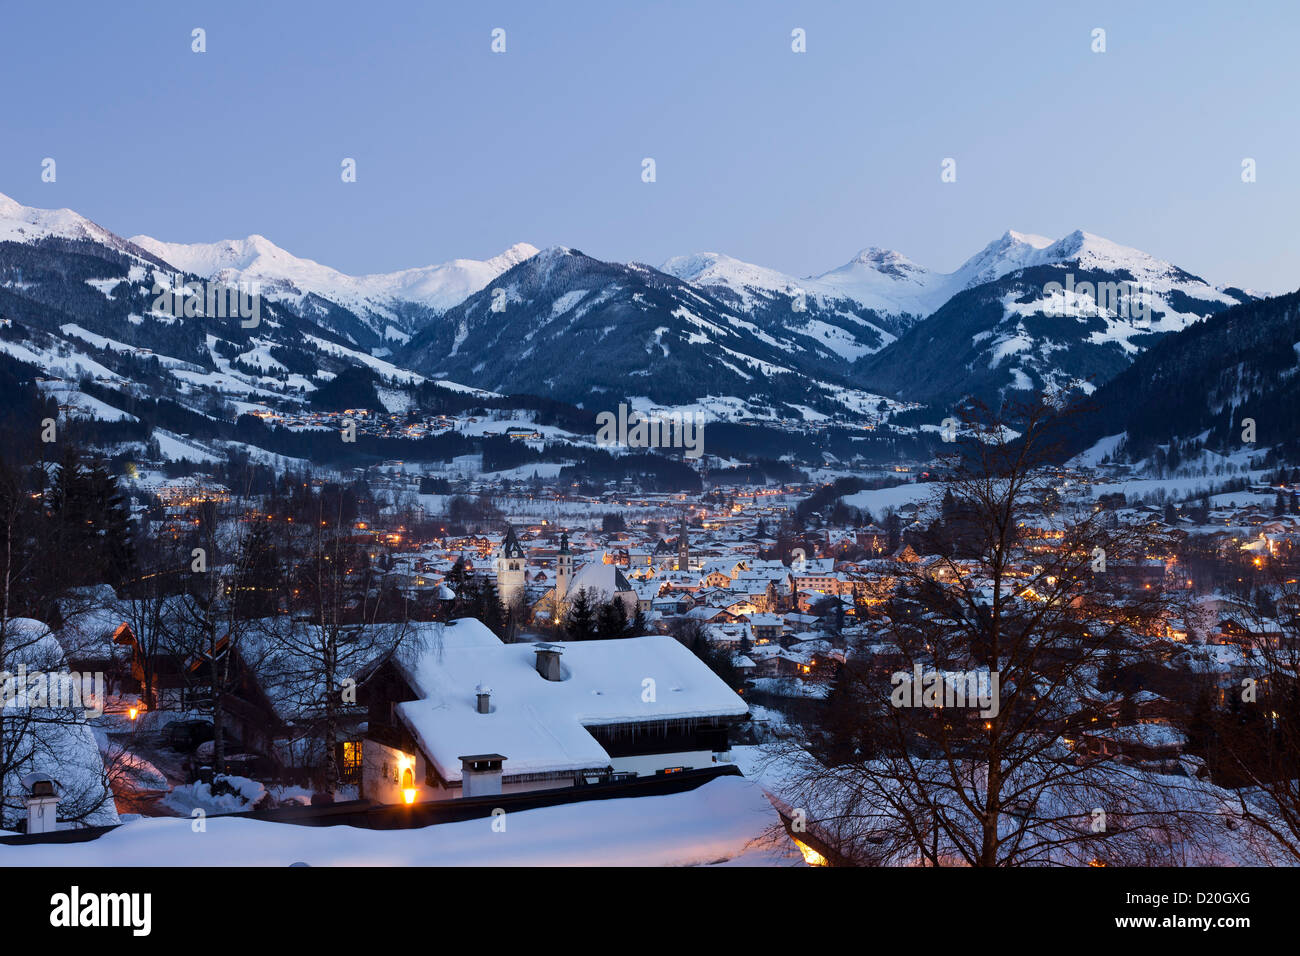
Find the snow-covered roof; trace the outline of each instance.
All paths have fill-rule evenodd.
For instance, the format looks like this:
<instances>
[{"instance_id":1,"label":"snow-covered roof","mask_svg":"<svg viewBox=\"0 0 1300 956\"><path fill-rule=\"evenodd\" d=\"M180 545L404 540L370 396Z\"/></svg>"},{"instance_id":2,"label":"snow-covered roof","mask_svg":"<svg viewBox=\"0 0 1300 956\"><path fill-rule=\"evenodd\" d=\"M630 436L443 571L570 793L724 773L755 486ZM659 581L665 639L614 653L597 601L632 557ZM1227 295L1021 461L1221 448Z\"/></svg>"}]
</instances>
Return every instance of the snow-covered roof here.
<instances>
[{"instance_id":1,"label":"snow-covered roof","mask_svg":"<svg viewBox=\"0 0 1300 956\"><path fill-rule=\"evenodd\" d=\"M616 565L599 562L589 562L578 569L569 582L567 594L575 595L585 588L592 596L606 601L617 593L632 591L631 586L622 572Z\"/></svg>"},{"instance_id":2,"label":"snow-covered roof","mask_svg":"<svg viewBox=\"0 0 1300 956\"><path fill-rule=\"evenodd\" d=\"M609 766L611 757L585 728L598 725L742 715L747 712L746 703L688 649L669 635L560 643L563 681L547 681L536 671L536 644L502 644L477 620L459 620L444 630L442 645L409 662L398 662L420 699L397 705L400 715L442 777L450 782L461 779L461 754L498 753L505 755L504 774L554 772ZM475 688L482 683L492 686L491 713L478 714ZM647 692L646 680L653 680L653 695Z\"/></svg>"}]
</instances>

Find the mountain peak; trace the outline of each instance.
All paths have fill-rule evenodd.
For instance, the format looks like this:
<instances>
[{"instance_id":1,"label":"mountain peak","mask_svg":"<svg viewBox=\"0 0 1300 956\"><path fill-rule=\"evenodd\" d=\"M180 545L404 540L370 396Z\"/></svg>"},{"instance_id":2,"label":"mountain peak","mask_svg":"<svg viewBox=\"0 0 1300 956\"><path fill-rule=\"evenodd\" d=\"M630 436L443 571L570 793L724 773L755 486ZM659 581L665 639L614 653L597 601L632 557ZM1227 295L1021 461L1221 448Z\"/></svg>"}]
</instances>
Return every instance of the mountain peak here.
<instances>
[{"instance_id":1,"label":"mountain peak","mask_svg":"<svg viewBox=\"0 0 1300 956\"><path fill-rule=\"evenodd\" d=\"M905 256L896 251L875 246L871 246L859 251L850 262L859 263L875 266L887 266L904 265L916 268L915 264Z\"/></svg>"},{"instance_id":2,"label":"mountain peak","mask_svg":"<svg viewBox=\"0 0 1300 956\"><path fill-rule=\"evenodd\" d=\"M1008 229L1001 238L1001 241L1008 244L1015 243L1027 244L1036 248L1044 248L1052 244L1052 239L1036 234L1022 233L1014 230Z\"/></svg>"},{"instance_id":3,"label":"mountain peak","mask_svg":"<svg viewBox=\"0 0 1300 956\"><path fill-rule=\"evenodd\" d=\"M699 252L687 255L675 256L668 259L660 266L660 271L686 281L696 281L717 267L737 261L724 254L713 252Z\"/></svg>"},{"instance_id":4,"label":"mountain peak","mask_svg":"<svg viewBox=\"0 0 1300 956\"><path fill-rule=\"evenodd\" d=\"M498 272L504 272L517 265L539 254L540 250L536 247L526 242L518 242L513 244L501 253L486 260L481 263ZM453 264L459 266L466 266L476 260L456 259Z\"/></svg>"},{"instance_id":5,"label":"mountain peak","mask_svg":"<svg viewBox=\"0 0 1300 956\"><path fill-rule=\"evenodd\" d=\"M6 195L0 193L0 241L28 242L52 236L73 239L92 239L118 249L124 249L128 242L69 208L45 209L26 206Z\"/></svg>"}]
</instances>

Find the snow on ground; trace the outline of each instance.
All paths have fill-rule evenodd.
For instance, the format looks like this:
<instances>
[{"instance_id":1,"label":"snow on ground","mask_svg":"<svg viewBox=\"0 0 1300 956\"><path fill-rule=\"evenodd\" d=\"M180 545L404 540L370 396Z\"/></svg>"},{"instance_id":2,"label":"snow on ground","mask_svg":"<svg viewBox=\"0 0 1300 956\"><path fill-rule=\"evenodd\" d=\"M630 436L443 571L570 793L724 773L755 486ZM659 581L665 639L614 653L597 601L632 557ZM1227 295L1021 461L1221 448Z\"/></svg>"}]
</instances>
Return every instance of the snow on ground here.
<instances>
[{"instance_id":1,"label":"snow on ground","mask_svg":"<svg viewBox=\"0 0 1300 956\"><path fill-rule=\"evenodd\" d=\"M253 445L241 442L220 442L222 448L229 449L236 449L248 455L251 461L271 466L280 472L294 470L298 471L309 470L315 470L318 475L322 472L321 468L305 459L286 456L265 450Z\"/></svg>"},{"instance_id":2,"label":"snow on ground","mask_svg":"<svg viewBox=\"0 0 1300 956\"><path fill-rule=\"evenodd\" d=\"M126 749L119 743L109 740L106 736L101 739L97 733L103 759L111 779L116 786L125 784L130 790L168 790L169 784L166 775L150 761L139 755Z\"/></svg>"},{"instance_id":3,"label":"snow on ground","mask_svg":"<svg viewBox=\"0 0 1300 956\"><path fill-rule=\"evenodd\" d=\"M89 376L93 378L115 379L117 374L85 354L68 349L66 354L50 350L30 347L29 345L0 339L0 350L20 361L33 365L49 374L64 378L78 378L82 376Z\"/></svg>"},{"instance_id":4,"label":"snow on ground","mask_svg":"<svg viewBox=\"0 0 1300 956\"><path fill-rule=\"evenodd\" d=\"M161 429L154 429L153 436L159 443L159 447L164 458L175 461L186 460L202 463L207 462L217 462L225 460L208 452L195 442Z\"/></svg>"},{"instance_id":5,"label":"snow on ground","mask_svg":"<svg viewBox=\"0 0 1300 956\"><path fill-rule=\"evenodd\" d=\"M825 698L829 695L830 685L825 683L807 682L795 677L761 677L753 679L753 685L755 690L781 697L806 698Z\"/></svg>"},{"instance_id":6,"label":"snow on ground","mask_svg":"<svg viewBox=\"0 0 1300 956\"><path fill-rule=\"evenodd\" d=\"M1210 496L1211 506L1215 508L1228 507L1232 508L1259 507L1271 512L1276 499L1276 492L1267 492L1234 491L1221 493Z\"/></svg>"},{"instance_id":7,"label":"snow on ground","mask_svg":"<svg viewBox=\"0 0 1300 956\"><path fill-rule=\"evenodd\" d=\"M220 779L236 792L222 792L214 794L211 785L199 782L177 786L162 800L163 804L183 815L188 816L198 807L208 814L240 812L251 809L265 796L266 790L262 783L241 776L225 776Z\"/></svg>"},{"instance_id":8,"label":"snow on ground","mask_svg":"<svg viewBox=\"0 0 1300 956\"><path fill-rule=\"evenodd\" d=\"M204 831L195 833L190 817L137 819L87 843L9 846L0 851L10 866L286 866L299 861L314 866L364 865L385 866L678 866L720 864L739 865L801 865L801 859L785 836L771 833L780 820L759 786L741 777L721 777L685 793L593 801L509 813L503 818L504 832L490 817L409 830L369 830L346 826L313 827L216 816L206 818Z\"/></svg>"},{"instance_id":9,"label":"snow on ground","mask_svg":"<svg viewBox=\"0 0 1300 956\"><path fill-rule=\"evenodd\" d=\"M137 421L136 417L101 400L77 390L52 392L57 396L61 406L66 405L68 409L67 413L70 417L91 418L106 422Z\"/></svg>"},{"instance_id":10,"label":"snow on ground","mask_svg":"<svg viewBox=\"0 0 1300 956\"><path fill-rule=\"evenodd\" d=\"M278 806L296 804L306 806L310 805L313 791L305 787L293 785L276 785L267 789Z\"/></svg>"},{"instance_id":11,"label":"snow on ground","mask_svg":"<svg viewBox=\"0 0 1300 956\"><path fill-rule=\"evenodd\" d=\"M98 348L105 349L117 352L132 353L138 351L136 347L123 343L89 331L74 323L67 323L60 326L60 330L64 335L80 339Z\"/></svg>"},{"instance_id":12,"label":"snow on ground","mask_svg":"<svg viewBox=\"0 0 1300 956\"><path fill-rule=\"evenodd\" d=\"M891 508L896 509L906 504L913 504L925 500L934 493L935 487L934 483L923 482L919 483L909 483L887 488L867 490L846 496L842 499L844 503L852 507L869 511L876 516Z\"/></svg>"},{"instance_id":13,"label":"snow on ground","mask_svg":"<svg viewBox=\"0 0 1300 956\"><path fill-rule=\"evenodd\" d=\"M1126 433L1122 433L1104 437L1099 440L1090 448L1071 459L1067 464L1074 467L1096 467L1102 459L1108 456L1113 456L1116 450L1127 438Z\"/></svg>"},{"instance_id":14,"label":"snow on ground","mask_svg":"<svg viewBox=\"0 0 1300 956\"><path fill-rule=\"evenodd\" d=\"M851 362L872 353L876 350L857 341L855 337L841 327L813 318L803 328L795 330L800 334L812 339L818 344L832 351Z\"/></svg>"},{"instance_id":15,"label":"snow on ground","mask_svg":"<svg viewBox=\"0 0 1300 956\"><path fill-rule=\"evenodd\" d=\"M273 343L263 339L252 339L254 347L238 355L237 358L244 363L263 371L286 372L287 368L269 353Z\"/></svg>"},{"instance_id":16,"label":"snow on ground","mask_svg":"<svg viewBox=\"0 0 1300 956\"><path fill-rule=\"evenodd\" d=\"M408 412L413 406L412 396L406 391L380 387L376 391L386 411L399 414Z\"/></svg>"},{"instance_id":17,"label":"snow on ground","mask_svg":"<svg viewBox=\"0 0 1300 956\"><path fill-rule=\"evenodd\" d=\"M1091 486L1093 498L1106 494L1123 493L1129 503L1163 492L1166 500L1175 501L1197 498L1214 490L1216 486L1222 487L1229 476L1204 476L1200 477L1150 478L1121 479L1110 483L1098 483ZM1242 502L1251 501L1251 495L1247 492L1237 492L1235 499ZM1274 499L1271 495L1267 500L1270 506ZM1234 498L1231 492L1225 496L1230 500Z\"/></svg>"},{"instance_id":18,"label":"snow on ground","mask_svg":"<svg viewBox=\"0 0 1300 956\"><path fill-rule=\"evenodd\" d=\"M253 385L237 374L224 371L214 372L195 372L188 369L173 369L173 376L192 385L224 393L239 393L249 396L253 395L271 398L281 398L280 393Z\"/></svg>"},{"instance_id":19,"label":"snow on ground","mask_svg":"<svg viewBox=\"0 0 1300 956\"><path fill-rule=\"evenodd\" d=\"M346 358L368 366L388 380L409 384L419 384L425 380L423 376L399 367L389 362L374 357L366 352L347 348L338 344L307 334L303 339L320 351L339 357Z\"/></svg>"},{"instance_id":20,"label":"snow on ground","mask_svg":"<svg viewBox=\"0 0 1300 956\"><path fill-rule=\"evenodd\" d=\"M489 473L504 480L521 481L531 480L534 476L546 479L556 478L567 464L562 462L534 462L512 468Z\"/></svg>"},{"instance_id":21,"label":"snow on ground","mask_svg":"<svg viewBox=\"0 0 1300 956\"><path fill-rule=\"evenodd\" d=\"M485 417L479 417L473 421L466 420L458 422L456 430L467 436L478 437L487 434L495 435L504 434L507 429L518 428L537 433L544 439L556 439L595 446L594 435L588 436L577 435L556 426L534 424L534 413L520 410L504 410Z\"/></svg>"},{"instance_id":22,"label":"snow on ground","mask_svg":"<svg viewBox=\"0 0 1300 956\"><path fill-rule=\"evenodd\" d=\"M1095 482L1088 487L1093 499L1121 492L1130 503L1153 497L1163 492L1168 501L1180 501L1200 497L1223 485L1227 476L1121 479L1109 482ZM843 498L844 502L853 507L870 510L873 515L878 515L886 509L927 500L939 486L929 482L916 482L888 488L863 491ZM1267 504L1271 507L1275 495L1257 495L1243 491L1216 494L1212 500L1217 504ZM1237 477L1261 478L1263 471Z\"/></svg>"},{"instance_id":23,"label":"snow on ground","mask_svg":"<svg viewBox=\"0 0 1300 956\"><path fill-rule=\"evenodd\" d=\"M438 379L433 381L433 384L439 387L450 391L467 394L483 398L496 398L503 397L501 393L486 390L470 386L466 386L447 379Z\"/></svg>"}]
</instances>

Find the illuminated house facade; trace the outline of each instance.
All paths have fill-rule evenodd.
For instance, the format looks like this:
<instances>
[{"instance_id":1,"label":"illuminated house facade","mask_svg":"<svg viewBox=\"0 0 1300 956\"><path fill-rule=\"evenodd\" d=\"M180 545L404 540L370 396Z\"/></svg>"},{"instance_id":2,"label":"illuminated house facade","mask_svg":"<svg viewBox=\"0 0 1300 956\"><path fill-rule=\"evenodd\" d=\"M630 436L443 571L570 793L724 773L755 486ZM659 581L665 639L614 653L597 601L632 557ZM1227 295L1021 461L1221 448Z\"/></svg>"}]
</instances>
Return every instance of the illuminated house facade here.
<instances>
[{"instance_id":1,"label":"illuminated house facade","mask_svg":"<svg viewBox=\"0 0 1300 956\"><path fill-rule=\"evenodd\" d=\"M388 662L365 682L371 717L362 745L362 797L384 803L416 802L560 788L709 767L726 760L730 729L749 714L745 702L684 646L667 635L556 644L503 643L476 619L461 619L445 627L414 660Z\"/></svg>"}]
</instances>

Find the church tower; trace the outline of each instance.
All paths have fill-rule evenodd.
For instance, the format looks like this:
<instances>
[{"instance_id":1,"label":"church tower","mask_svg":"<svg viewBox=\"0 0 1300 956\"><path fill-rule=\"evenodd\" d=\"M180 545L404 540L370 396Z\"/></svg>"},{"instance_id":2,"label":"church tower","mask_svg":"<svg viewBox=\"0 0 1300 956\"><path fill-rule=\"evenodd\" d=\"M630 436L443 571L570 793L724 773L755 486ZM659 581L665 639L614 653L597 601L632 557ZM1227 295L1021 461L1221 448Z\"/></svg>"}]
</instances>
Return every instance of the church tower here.
<instances>
[{"instance_id":1,"label":"church tower","mask_svg":"<svg viewBox=\"0 0 1300 956\"><path fill-rule=\"evenodd\" d=\"M512 526L508 526L507 534L498 553L496 570L498 595L503 605L508 608L524 598L526 557L525 553L517 539Z\"/></svg>"},{"instance_id":2,"label":"church tower","mask_svg":"<svg viewBox=\"0 0 1300 956\"><path fill-rule=\"evenodd\" d=\"M567 532L562 532L559 550L557 556L556 570L557 574L555 595L557 599L561 601L567 597L569 583L572 578L573 568L573 555L569 547Z\"/></svg>"},{"instance_id":3,"label":"church tower","mask_svg":"<svg viewBox=\"0 0 1300 956\"><path fill-rule=\"evenodd\" d=\"M684 509L682 512L678 541L677 571L689 571L689 539L687 523L687 513Z\"/></svg>"}]
</instances>

